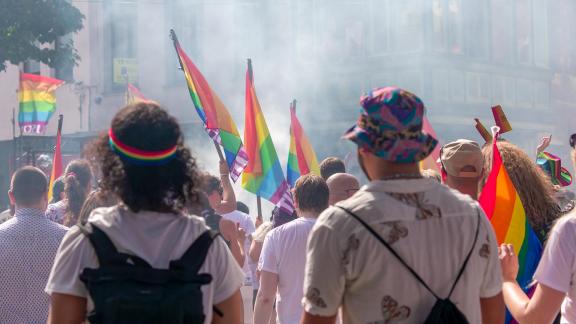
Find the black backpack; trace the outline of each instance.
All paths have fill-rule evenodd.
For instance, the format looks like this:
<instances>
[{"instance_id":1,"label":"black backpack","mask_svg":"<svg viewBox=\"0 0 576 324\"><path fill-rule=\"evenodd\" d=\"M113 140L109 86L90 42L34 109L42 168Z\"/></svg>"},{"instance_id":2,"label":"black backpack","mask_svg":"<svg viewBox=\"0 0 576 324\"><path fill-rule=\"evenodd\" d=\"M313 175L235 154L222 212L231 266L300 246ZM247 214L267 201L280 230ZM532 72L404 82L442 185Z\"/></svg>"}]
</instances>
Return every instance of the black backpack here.
<instances>
[{"instance_id":1,"label":"black backpack","mask_svg":"<svg viewBox=\"0 0 576 324\"><path fill-rule=\"evenodd\" d=\"M171 261L169 269L154 269L144 260L138 257L118 252L116 248L105 233L96 226L91 225L91 231L84 227L80 227L82 231L89 239L94 248L100 264L100 268L96 269L85 268L79 277L85 284L94 303L94 309L87 317L88 322L94 324L104 323L109 324L131 323L190 324L203 324L205 319L201 286L209 284L212 280L212 275L205 273L198 273L217 234L212 231L206 231L200 235L179 260Z\"/></svg>"},{"instance_id":2,"label":"black backpack","mask_svg":"<svg viewBox=\"0 0 576 324\"><path fill-rule=\"evenodd\" d=\"M410 272L436 299L436 301L428 316L424 322L424 324L438 324L442 323L447 324L465 324L469 323L466 317L457 307L454 303L449 300L457 284L465 269L476 244L479 232L480 222L480 214L478 211L478 222L474 241L472 247L467 255L465 260L447 297L445 298L441 298L435 293L431 289L411 267L399 256L395 250L364 221L358 216L347 209L340 206L337 206L353 217L358 221L381 243L398 259L403 266L407 268Z\"/></svg>"}]
</instances>

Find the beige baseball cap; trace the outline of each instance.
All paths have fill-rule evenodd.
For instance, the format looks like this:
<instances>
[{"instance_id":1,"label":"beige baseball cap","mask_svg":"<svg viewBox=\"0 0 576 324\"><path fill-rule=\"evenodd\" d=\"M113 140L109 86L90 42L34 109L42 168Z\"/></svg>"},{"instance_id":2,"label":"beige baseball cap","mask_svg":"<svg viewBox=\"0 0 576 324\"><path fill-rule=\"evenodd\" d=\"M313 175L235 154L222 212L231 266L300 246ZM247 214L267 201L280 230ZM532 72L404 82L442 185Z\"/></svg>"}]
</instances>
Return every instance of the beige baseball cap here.
<instances>
[{"instance_id":1,"label":"beige baseball cap","mask_svg":"<svg viewBox=\"0 0 576 324\"><path fill-rule=\"evenodd\" d=\"M440 160L444 168L449 175L457 177L470 178L478 177L481 175L483 168L483 156L480 146L474 141L464 139L460 139L445 145L441 148Z\"/></svg>"}]
</instances>

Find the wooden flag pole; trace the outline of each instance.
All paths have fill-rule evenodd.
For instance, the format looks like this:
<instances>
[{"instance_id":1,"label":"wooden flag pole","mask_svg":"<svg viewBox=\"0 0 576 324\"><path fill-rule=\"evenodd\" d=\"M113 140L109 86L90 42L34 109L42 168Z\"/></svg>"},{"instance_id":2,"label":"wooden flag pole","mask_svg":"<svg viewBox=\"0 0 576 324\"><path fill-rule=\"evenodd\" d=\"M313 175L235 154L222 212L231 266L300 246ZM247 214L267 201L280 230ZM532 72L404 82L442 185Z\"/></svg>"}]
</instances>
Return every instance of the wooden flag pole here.
<instances>
[{"instance_id":1,"label":"wooden flag pole","mask_svg":"<svg viewBox=\"0 0 576 324\"><path fill-rule=\"evenodd\" d=\"M260 195L257 195L257 213L258 211L257 218L258 220L262 221L262 212L261 203L261 199Z\"/></svg>"}]
</instances>

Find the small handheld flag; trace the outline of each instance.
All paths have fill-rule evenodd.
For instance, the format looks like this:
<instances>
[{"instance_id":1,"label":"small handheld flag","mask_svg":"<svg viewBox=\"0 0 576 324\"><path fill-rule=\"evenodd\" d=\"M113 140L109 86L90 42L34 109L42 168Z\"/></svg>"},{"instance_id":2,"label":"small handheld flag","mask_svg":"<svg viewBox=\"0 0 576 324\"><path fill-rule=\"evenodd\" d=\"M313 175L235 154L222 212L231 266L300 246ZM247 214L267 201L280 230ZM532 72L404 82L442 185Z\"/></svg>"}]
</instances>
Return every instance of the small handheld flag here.
<instances>
[{"instance_id":1,"label":"small handheld flag","mask_svg":"<svg viewBox=\"0 0 576 324\"><path fill-rule=\"evenodd\" d=\"M290 129L290 144L287 167L287 180L291 188L294 187L297 179L301 176L311 173L318 175L320 174L317 158L312 146L307 138L301 125L296 115L296 99L290 105L291 124Z\"/></svg>"},{"instance_id":2,"label":"small handheld flag","mask_svg":"<svg viewBox=\"0 0 576 324\"><path fill-rule=\"evenodd\" d=\"M48 191L48 202L52 201L53 195L53 190L54 182L62 175L63 171L62 159L61 144L61 133L63 121L63 115L59 115L58 126L57 132L55 149L53 158L52 167L49 184Z\"/></svg>"},{"instance_id":3,"label":"small handheld flag","mask_svg":"<svg viewBox=\"0 0 576 324\"><path fill-rule=\"evenodd\" d=\"M257 97L253 81L253 77L251 61L252 60L248 59L248 68L246 74L246 102L245 117L244 140L248 157L248 164L242 175L242 187L247 190L269 201L291 213L294 209L293 202L288 183L285 179L276 151Z\"/></svg>"},{"instance_id":4,"label":"small handheld flag","mask_svg":"<svg viewBox=\"0 0 576 324\"><path fill-rule=\"evenodd\" d=\"M171 30L171 35L181 67L184 73L190 95L197 112L204 125L207 132L211 139L215 142L219 151L221 145L224 150L224 155L228 165L231 178L235 183L248 163L248 157L236 126L229 112L215 92L211 88L204 77L181 47L176 36L175 32Z\"/></svg>"},{"instance_id":5,"label":"small handheld flag","mask_svg":"<svg viewBox=\"0 0 576 324\"><path fill-rule=\"evenodd\" d=\"M126 102L127 104L131 104L141 102L147 102L149 101L141 92L137 87L129 83L127 85L126 98Z\"/></svg>"},{"instance_id":6,"label":"small handheld flag","mask_svg":"<svg viewBox=\"0 0 576 324\"><path fill-rule=\"evenodd\" d=\"M477 130L485 141L486 143L490 143L492 140L492 136L478 118L475 118L476 124L475 126Z\"/></svg>"},{"instance_id":7,"label":"small handheld flag","mask_svg":"<svg viewBox=\"0 0 576 324\"><path fill-rule=\"evenodd\" d=\"M493 157L492 168L486 183L482 191L479 201L494 229L497 238L498 244L506 243L513 244L514 248L517 252L519 259L519 272L517 278L519 285L526 290L532 278L540 259L542 252L542 245L529 223L523 204L506 170L497 146L497 140L498 134L495 130L494 139L492 143L493 151Z\"/></svg>"},{"instance_id":8,"label":"small handheld flag","mask_svg":"<svg viewBox=\"0 0 576 324\"><path fill-rule=\"evenodd\" d=\"M49 121L56 108L56 98L53 92L64 83L64 81L34 74L22 73L20 75L19 104L19 110L18 121L20 128L23 133L37 133L39 134L44 132Z\"/></svg>"},{"instance_id":9,"label":"small handheld flag","mask_svg":"<svg viewBox=\"0 0 576 324\"><path fill-rule=\"evenodd\" d=\"M512 130L512 128L501 106L497 105L493 107L492 106L492 110L496 125L500 128L500 134L503 134Z\"/></svg>"}]
</instances>

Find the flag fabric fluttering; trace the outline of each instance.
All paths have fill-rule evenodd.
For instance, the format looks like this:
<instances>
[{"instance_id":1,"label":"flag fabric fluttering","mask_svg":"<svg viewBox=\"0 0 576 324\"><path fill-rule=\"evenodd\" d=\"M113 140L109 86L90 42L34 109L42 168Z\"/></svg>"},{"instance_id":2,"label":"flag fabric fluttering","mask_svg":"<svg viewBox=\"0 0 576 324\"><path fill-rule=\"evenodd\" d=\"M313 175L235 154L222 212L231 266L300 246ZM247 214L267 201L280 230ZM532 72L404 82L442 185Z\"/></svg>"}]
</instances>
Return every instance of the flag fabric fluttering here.
<instances>
[{"instance_id":1,"label":"flag fabric fluttering","mask_svg":"<svg viewBox=\"0 0 576 324\"><path fill-rule=\"evenodd\" d=\"M294 187L296 180L301 176L311 173L316 175L320 175L320 171L316 155L313 148L304 132L304 131L296 115L296 99L290 105L291 122L290 131L290 144L287 167L287 180L290 187Z\"/></svg>"},{"instance_id":2,"label":"flag fabric fluttering","mask_svg":"<svg viewBox=\"0 0 576 324\"><path fill-rule=\"evenodd\" d=\"M490 143L492 140L492 135L490 134L486 128L479 119L480 118L475 118L476 125L475 126L477 130L482 137L486 143Z\"/></svg>"},{"instance_id":3,"label":"flag fabric fluttering","mask_svg":"<svg viewBox=\"0 0 576 324\"><path fill-rule=\"evenodd\" d=\"M141 102L149 102L150 100L145 97L137 87L129 83L127 85L126 98L126 102L127 104L131 104Z\"/></svg>"},{"instance_id":4,"label":"flag fabric fluttering","mask_svg":"<svg viewBox=\"0 0 576 324\"><path fill-rule=\"evenodd\" d=\"M50 178L48 190L48 202L52 201L53 195L53 186L55 181L62 175L63 171L62 157L61 146L61 134L63 119L63 115L60 115L59 117L55 148L54 153L52 164L52 168Z\"/></svg>"},{"instance_id":5,"label":"flag fabric fluttering","mask_svg":"<svg viewBox=\"0 0 576 324\"><path fill-rule=\"evenodd\" d=\"M441 145L436 145L436 146L430 155L420 162L420 169L422 170L431 169L440 172L439 160L440 156L440 151ZM428 134L437 139L438 137L430 122L426 116L424 116L423 121L423 131Z\"/></svg>"},{"instance_id":6,"label":"flag fabric fluttering","mask_svg":"<svg viewBox=\"0 0 576 324\"><path fill-rule=\"evenodd\" d=\"M173 30L172 29L171 35L179 60L180 64L185 76L191 98L198 114L204 125L206 130L211 138L216 142L223 147L225 156L230 172L231 179L236 182L242 173L248 163L248 157L235 123L227 109L217 95L211 88L204 77L191 60L182 49Z\"/></svg>"},{"instance_id":7,"label":"flag fabric fluttering","mask_svg":"<svg viewBox=\"0 0 576 324\"><path fill-rule=\"evenodd\" d=\"M56 99L54 91L64 83L64 81L34 74L22 73L20 75L19 104L19 109L18 122L22 133L37 133L39 134L44 132L48 123L56 108Z\"/></svg>"},{"instance_id":8,"label":"flag fabric fluttering","mask_svg":"<svg viewBox=\"0 0 576 324\"><path fill-rule=\"evenodd\" d=\"M542 252L542 245L529 223L522 201L505 168L499 151L497 145L498 134L494 134L492 144L493 148L492 167L486 183L482 191L479 201L494 229L497 239L499 245L503 243L512 244L519 258L519 272L517 278L519 285L526 291L528 291L529 285L539 262Z\"/></svg>"},{"instance_id":9,"label":"flag fabric fluttering","mask_svg":"<svg viewBox=\"0 0 576 324\"><path fill-rule=\"evenodd\" d=\"M248 157L248 164L242 175L242 187L246 190L255 194L292 213L294 209L293 202L289 186L285 178L271 137L255 91L251 62L252 61L248 60L248 67L246 75L246 96L245 117L244 140Z\"/></svg>"}]
</instances>

